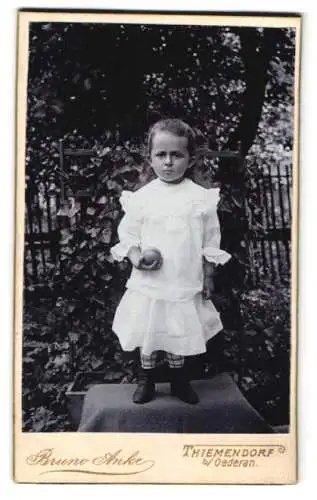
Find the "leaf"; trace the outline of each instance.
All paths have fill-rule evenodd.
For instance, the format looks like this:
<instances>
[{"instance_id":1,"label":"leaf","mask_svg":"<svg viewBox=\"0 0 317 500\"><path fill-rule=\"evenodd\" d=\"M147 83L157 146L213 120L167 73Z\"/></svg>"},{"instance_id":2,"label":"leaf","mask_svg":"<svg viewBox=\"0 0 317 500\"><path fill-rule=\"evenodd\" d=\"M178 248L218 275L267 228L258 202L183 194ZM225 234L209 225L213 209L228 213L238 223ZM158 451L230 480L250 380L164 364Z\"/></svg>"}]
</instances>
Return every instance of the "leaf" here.
<instances>
[{"instance_id":1,"label":"leaf","mask_svg":"<svg viewBox=\"0 0 317 500\"><path fill-rule=\"evenodd\" d=\"M99 157L103 157L107 155L110 151L111 153L111 149L110 147L106 147L102 149L98 154Z\"/></svg>"},{"instance_id":2,"label":"leaf","mask_svg":"<svg viewBox=\"0 0 317 500\"><path fill-rule=\"evenodd\" d=\"M129 153L133 160L139 163L144 162L144 155L138 151L132 150L130 148Z\"/></svg>"},{"instance_id":3,"label":"leaf","mask_svg":"<svg viewBox=\"0 0 317 500\"><path fill-rule=\"evenodd\" d=\"M60 355L56 356L53 362L56 367L60 367L66 364L68 360L68 356L65 354Z\"/></svg>"},{"instance_id":4,"label":"leaf","mask_svg":"<svg viewBox=\"0 0 317 500\"><path fill-rule=\"evenodd\" d=\"M73 83L76 84L79 82L80 78L80 73L76 73L72 80Z\"/></svg>"},{"instance_id":5,"label":"leaf","mask_svg":"<svg viewBox=\"0 0 317 500\"><path fill-rule=\"evenodd\" d=\"M94 370L95 370L103 365L103 361L101 360L95 360L91 362L91 365Z\"/></svg>"},{"instance_id":6,"label":"leaf","mask_svg":"<svg viewBox=\"0 0 317 500\"><path fill-rule=\"evenodd\" d=\"M27 357L23 357L23 363L27 363L26 364L30 363L34 363L34 358L33 358L29 356L25 356Z\"/></svg>"},{"instance_id":7,"label":"leaf","mask_svg":"<svg viewBox=\"0 0 317 500\"><path fill-rule=\"evenodd\" d=\"M111 179L112 180L108 180L106 184L109 191L112 190L116 191L120 193L122 189L121 185L117 182Z\"/></svg>"},{"instance_id":8,"label":"leaf","mask_svg":"<svg viewBox=\"0 0 317 500\"><path fill-rule=\"evenodd\" d=\"M44 430L45 426L45 421L44 417L40 420L36 420L38 421L33 422L32 426L32 430L35 432L42 432Z\"/></svg>"},{"instance_id":9,"label":"leaf","mask_svg":"<svg viewBox=\"0 0 317 500\"><path fill-rule=\"evenodd\" d=\"M77 343L78 341L80 336L79 335L77 332L69 332L68 337L69 335L69 339L71 343Z\"/></svg>"},{"instance_id":10,"label":"leaf","mask_svg":"<svg viewBox=\"0 0 317 500\"><path fill-rule=\"evenodd\" d=\"M275 329L273 325L272 327L266 328L263 333L267 336L269 337L273 337L275 334Z\"/></svg>"},{"instance_id":11,"label":"leaf","mask_svg":"<svg viewBox=\"0 0 317 500\"><path fill-rule=\"evenodd\" d=\"M247 335L252 336L257 336L258 334L259 333L255 330L247 330L246 333Z\"/></svg>"},{"instance_id":12,"label":"leaf","mask_svg":"<svg viewBox=\"0 0 317 500\"><path fill-rule=\"evenodd\" d=\"M100 229L96 228L91 228L86 231L86 234L89 234L93 239L97 237L96 236L100 233Z\"/></svg>"},{"instance_id":13,"label":"leaf","mask_svg":"<svg viewBox=\"0 0 317 500\"><path fill-rule=\"evenodd\" d=\"M62 238L61 237L60 244L63 245L67 245L72 238L73 238L73 234L70 230L66 228L61 230L61 234Z\"/></svg>"},{"instance_id":14,"label":"leaf","mask_svg":"<svg viewBox=\"0 0 317 500\"><path fill-rule=\"evenodd\" d=\"M57 212L57 215L61 217L66 217L70 218L74 217L74 215L80 211L80 204L77 202L72 203L71 201L66 201Z\"/></svg>"},{"instance_id":15,"label":"leaf","mask_svg":"<svg viewBox=\"0 0 317 500\"><path fill-rule=\"evenodd\" d=\"M223 212L226 212L230 213L232 212L232 208L231 204L227 201L223 201L219 203L219 210Z\"/></svg>"},{"instance_id":16,"label":"leaf","mask_svg":"<svg viewBox=\"0 0 317 500\"><path fill-rule=\"evenodd\" d=\"M90 90L92 86L91 80L90 78L86 78L84 81L84 87L86 90Z\"/></svg>"},{"instance_id":17,"label":"leaf","mask_svg":"<svg viewBox=\"0 0 317 500\"><path fill-rule=\"evenodd\" d=\"M113 178L116 179L117 177L129 175L133 174L134 175L138 175L138 171L135 167L129 166L123 166L123 167L116 169L115 174L114 172Z\"/></svg>"},{"instance_id":18,"label":"leaf","mask_svg":"<svg viewBox=\"0 0 317 500\"><path fill-rule=\"evenodd\" d=\"M50 107L52 108L57 115L62 115L64 111L64 105L62 101L60 100L55 99L52 103Z\"/></svg>"},{"instance_id":19,"label":"leaf","mask_svg":"<svg viewBox=\"0 0 317 500\"><path fill-rule=\"evenodd\" d=\"M112 234L112 229L110 228L106 228L108 229L104 229L101 234L101 238L102 242L106 244L107 245L111 242Z\"/></svg>"},{"instance_id":20,"label":"leaf","mask_svg":"<svg viewBox=\"0 0 317 500\"><path fill-rule=\"evenodd\" d=\"M107 199L106 196L102 196L96 200L96 204L105 204L107 203Z\"/></svg>"},{"instance_id":21,"label":"leaf","mask_svg":"<svg viewBox=\"0 0 317 500\"><path fill-rule=\"evenodd\" d=\"M52 23L44 23L46 24L42 24L41 29L44 31L50 31L52 28Z\"/></svg>"},{"instance_id":22,"label":"leaf","mask_svg":"<svg viewBox=\"0 0 317 500\"><path fill-rule=\"evenodd\" d=\"M76 274L83 270L85 266L86 265L81 263L77 263L75 264L71 267L72 271L76 273Z\"/></svg>"},{"instance_id":23,"label":"leaf","mask_svg":"<svg viewBox=\"0 0 317 500\"><path fill-rule=\"evenodd\" d=\"M112 276L111 274L105 274L101 276L101 278L102 280L107 282L111 281L113 277Z\"/></svg>"}]
</instances>

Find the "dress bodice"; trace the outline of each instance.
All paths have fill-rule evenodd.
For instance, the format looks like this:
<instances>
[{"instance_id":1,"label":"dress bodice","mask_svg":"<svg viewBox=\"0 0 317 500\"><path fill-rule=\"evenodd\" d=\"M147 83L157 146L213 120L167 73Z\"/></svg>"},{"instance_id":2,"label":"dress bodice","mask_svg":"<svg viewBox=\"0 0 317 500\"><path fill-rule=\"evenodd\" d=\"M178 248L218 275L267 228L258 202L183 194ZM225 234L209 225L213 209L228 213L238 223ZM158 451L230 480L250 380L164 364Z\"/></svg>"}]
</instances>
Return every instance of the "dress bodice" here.
<instances>
[{"instance_id":1,"label":"dress bodice","mask_svg":"<svg viewBox=\"0 0 317 500\"><path fill-rule=\"evenodd\" d=\"M156 179L134 193L126 191L123 192L120 200L125 213L118 229L120 243L112 248L112 255L118 260L124 258L132 245L138 246L143 250L149 247L155 247L160 250L163 258L163 265L158 271L144 271L133 268L131 277L127 284L128 288L135 289L157 298L167 298L167 300L186 300L201 291L203 282L202 269L203 257L218 264L226 262L230 257L226 252L220 249L220 231L217 213L217 206L219 198L219 189L205 189L186 178L180 184L168 184Z\"/></svg>"}]
</instances>

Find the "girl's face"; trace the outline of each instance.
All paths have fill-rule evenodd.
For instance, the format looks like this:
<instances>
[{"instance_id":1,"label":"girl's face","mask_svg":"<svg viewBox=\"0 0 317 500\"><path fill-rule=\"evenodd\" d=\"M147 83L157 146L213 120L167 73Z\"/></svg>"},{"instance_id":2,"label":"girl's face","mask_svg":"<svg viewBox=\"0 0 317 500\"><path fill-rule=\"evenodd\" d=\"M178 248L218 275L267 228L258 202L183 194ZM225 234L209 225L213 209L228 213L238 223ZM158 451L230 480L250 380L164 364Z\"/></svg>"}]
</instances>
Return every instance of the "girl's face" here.
<instances>
[{"instance_id":1,"label":"girl's face","mask_svg":"<svg viewBox=\"0 0 317 500\"><path fill-rule=\"evenodd\" d=\"M163 181L169 183L176 183L181 181L186 171L189 167L190 157L187 147L188 141L186 137L181 137L167 131L156 131L152 139L151 151L150 155L151 165L158 178Z\"/></svg>"}]
</instances>

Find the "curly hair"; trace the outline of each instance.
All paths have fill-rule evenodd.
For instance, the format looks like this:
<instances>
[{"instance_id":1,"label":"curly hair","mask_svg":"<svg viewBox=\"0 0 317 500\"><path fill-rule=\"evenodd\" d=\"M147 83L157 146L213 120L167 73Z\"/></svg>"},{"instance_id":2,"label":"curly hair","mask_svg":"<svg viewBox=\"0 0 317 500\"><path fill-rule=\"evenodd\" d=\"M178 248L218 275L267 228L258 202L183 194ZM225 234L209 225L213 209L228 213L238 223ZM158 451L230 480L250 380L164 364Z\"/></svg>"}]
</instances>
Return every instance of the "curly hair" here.
<instances>
[{"instance_id":1,"label":"curly hair","mask_svg":"<svg viewBox=\"0 0 317 500\"><path fill-rule=\"evenodd\" d=\"M154 137L155 133L163 131L165 132L169 132L177 136L187 138L188 141L187 148L191 157L195 152L196 148L196 135L194 130L185 122L180 119L174 118L166 118L158 121L150 128L147 139L147 149L149 154L151 153L153 137Z\"/></svg>"}]
</instances>

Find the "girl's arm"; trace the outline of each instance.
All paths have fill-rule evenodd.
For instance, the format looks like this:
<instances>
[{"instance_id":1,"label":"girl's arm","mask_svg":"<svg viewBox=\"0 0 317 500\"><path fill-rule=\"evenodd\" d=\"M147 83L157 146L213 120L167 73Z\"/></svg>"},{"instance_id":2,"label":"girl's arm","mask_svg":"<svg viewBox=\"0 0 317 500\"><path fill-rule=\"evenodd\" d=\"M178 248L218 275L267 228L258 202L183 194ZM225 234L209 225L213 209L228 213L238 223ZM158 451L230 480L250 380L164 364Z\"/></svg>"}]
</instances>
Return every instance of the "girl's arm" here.
<instances>
[{"instance_id":1,"label":"girl's arm","mask_svg":"<svg viewBox=\"0 0 317 500\"><path fill-rule=\"evenodd\" d=\"M119 242L115 246L111 248L111 253L114 259L120 261L126 258L129 259L133 266L138 268L139 266L141 253L140 246L140 230L142 218L136 200L136 194L128 191L123 191L120 201L125 213L118 226L118 230Z\"/></svg>"},{"instance_id":2,"label":"girl's arm","mask_svg":"<svg viewBox=\"0 0 317 500\"><path fill-rule=\"evenodd\" d=\"M111 253L114 259L120 261L127 258L136 269L149 271L159 269L161 263L158 259L149 264L143 257L141 247L141 227L143 215L137 200L137 195L131 192L123 191L120 201L125 213L118 227L119 243L111 248Z\"/></svg>"},{"instance_id":3,"label":"girl's arm","mask_svg":"<svg viewBox=\"0 0 317 500\"><path fill-rule=\"evenodd\" d=\"M213 275L216 266L225 264L231 257L229 253L221 249L220 246L221 235L219 221L217 213L217 206L219 198L219 189L208 190L208 195L206 198L206 207L203 218L204 219L203 246L202 250L203 256L203 267L204 277L203 294L205 299L210 298L214 291Z\"/></svg>"},{"instance_id":4,"label":"girl's arm","mask_svg":"<svg viewBox=\"0 0 317 500\"><path fill-rule=\"evenodd\" d=\"M203 248L202 248L204 259L217 266L225 264L232 256L228 253L220 248L221 234L219 221L217 213L217 206L219 198L219 188L214 188L207 191L206 204L205 211L203 217L204 222L203 227Z\"/></svg>"}]
</instances>

